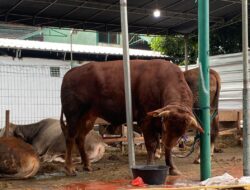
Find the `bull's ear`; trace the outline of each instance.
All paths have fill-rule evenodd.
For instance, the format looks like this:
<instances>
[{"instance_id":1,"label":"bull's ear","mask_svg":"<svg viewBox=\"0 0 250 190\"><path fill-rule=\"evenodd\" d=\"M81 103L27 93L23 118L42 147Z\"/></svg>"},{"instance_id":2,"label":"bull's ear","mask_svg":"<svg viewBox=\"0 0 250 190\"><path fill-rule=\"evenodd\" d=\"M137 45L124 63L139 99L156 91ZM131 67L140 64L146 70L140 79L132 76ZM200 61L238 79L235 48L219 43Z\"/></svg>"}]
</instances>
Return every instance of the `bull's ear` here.
<instances>
[{"instance_id":1,"label":"bull's ear","mask_svg":"<svg viewBox=\"0 0 250 190\"><path fill-rule=\"evenodd\" d=\"M159 116L160 112L159 110L155 110L147 113L148 116L157 117Z\"/></svg>"},{"instance_id":2,"label":"bull's ear","mask_svg":"<svg viewBox=\"0 0 250 190\"><path fill-rule=\"evenodd\" d=\"M191 127L197 130L202 133L204 133L204 130L203 129L194 117L190 116L189 115L189 119L190 121L188 127Z\"/></svg>"}]
</instances>

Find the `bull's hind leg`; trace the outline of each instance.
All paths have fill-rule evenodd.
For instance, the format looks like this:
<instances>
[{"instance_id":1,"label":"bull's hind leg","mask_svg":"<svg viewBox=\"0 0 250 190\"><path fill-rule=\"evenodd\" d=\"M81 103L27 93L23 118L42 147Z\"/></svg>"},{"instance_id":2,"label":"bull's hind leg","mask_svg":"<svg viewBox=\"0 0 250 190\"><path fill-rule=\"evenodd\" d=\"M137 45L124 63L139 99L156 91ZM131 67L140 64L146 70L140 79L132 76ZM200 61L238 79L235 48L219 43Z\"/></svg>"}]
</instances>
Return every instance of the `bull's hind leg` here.
<instances>
[{"instance_id":1,"label":"bull's hind leg","mask_svg":"<svg viewBox=\"0 0 250 190\"><path fill-rule=\"evenodd\" d=\"M76 134L69 126L69 131L67 135L66 137L65 135L66 146L65 163L66 174L71 176L75 176L76 174L76 169L72 162L72 151L74 144Z\"/></svg>"},{"instance_id":2,"label":"bull's hind leg","mask_svg":"<svg viewBox=\"0 0 250 190\"><path fill-rule=\"evenodd\" d=\"M78 134L77 128L77 124L79 121L79 120L76 114L74 117L68 117L68 120L67 117L67 113L65 113L65 114L67 121L67 125L63 124L60 125L62 125L62 129L65 139L66 146L65 161L65 166L66 174L72 176L76 175L76 171L75 167L72 162L72 151L74 144L76 136L77 132Z\"/></svg>"},{"instance_id":3,"label":"bull's hind leg","mask_svg":"<svg viewBox=\"0 0 250 190\"><path fill-rule=\"evenodd\" d=\"M79 126L80 128L79 132L76 138L76 144L78 148L79 152L80 153L83 166L83 169L87 171L92 171L92 170L88 155L86 154L85 145L84 147L86 136L89 132L93 128L94 124L96 118L92 117L88 115L89 116L84 116L81 121L81 126Z\"/></svg>"},{"instance_id":4,"label":"bull's hind leg","mask_svg":"<svg viewBox=\"0 0 250 190\"><path fill-rule=\"evenodd\" d=\"M219 134L219 115L218 115L212 120L211 131L211 155L213 155L215 153L222 153L223 151L222 149L218 148L215 147L215 145L217 138Z\"/></svg>"}]
</instances>

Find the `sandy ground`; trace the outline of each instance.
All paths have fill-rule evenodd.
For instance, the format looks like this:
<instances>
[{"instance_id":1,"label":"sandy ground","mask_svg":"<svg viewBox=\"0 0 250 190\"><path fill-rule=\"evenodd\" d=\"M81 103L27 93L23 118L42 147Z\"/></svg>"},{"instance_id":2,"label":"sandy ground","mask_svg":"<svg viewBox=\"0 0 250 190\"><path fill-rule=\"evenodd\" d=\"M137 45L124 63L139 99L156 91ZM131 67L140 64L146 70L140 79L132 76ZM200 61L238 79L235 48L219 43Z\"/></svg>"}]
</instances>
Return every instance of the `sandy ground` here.
<instances>
[{"instance_id":1,"label":"sandy ground","mask_svg":"<svg viewBox=\"0 0 250 190\"><path fill-rule=\"evenodd\" d=\"M25 180L0 180L0 189L59 189L66 185L74 183L83 183L87 182L89 183L99 181L105 182L116 181L124 181L129 184L130 180L132 179L128 168L128 159L127 154L122 155L119 148L109 148L106 152L104 157L98 162L93 164L94 172L83 172L79 163L76 167L80 170L76 177L69 177L64 175L63 163L43 163L38 173L34 178ZM227 142L228 138L218 143L217 146L223 149L223 153L216 153L213 158L212 165L212 176L221 175L227 172L235 177L239 177L242 176L242 147L236 145L231 141ZM195 155L194 153L187 158L174 158L175 162L179 169L183 174L180 178L176 178L177 182L190 181L190 183L196 182L200 180L200 165L194 164L192 163L194 159ZM136 147L136 165L145 164L146 156L146 151L141 149L140 147ZM164 157L156 161L156 164L164 164Z\"/></svg>"}]
</instances>

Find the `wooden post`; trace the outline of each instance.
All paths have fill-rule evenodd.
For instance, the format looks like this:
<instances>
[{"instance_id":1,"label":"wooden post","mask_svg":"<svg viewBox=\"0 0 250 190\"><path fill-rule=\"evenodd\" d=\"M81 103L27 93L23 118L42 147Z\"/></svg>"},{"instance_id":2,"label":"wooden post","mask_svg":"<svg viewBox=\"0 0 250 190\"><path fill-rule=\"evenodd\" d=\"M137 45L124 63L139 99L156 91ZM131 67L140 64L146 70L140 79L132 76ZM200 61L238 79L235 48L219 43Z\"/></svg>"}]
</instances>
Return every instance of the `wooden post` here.
<instances>
[{"instance_id":1,"label":"wooden post","mask_svg":"<svg viewBox=\"0 0 250 190\"><path fill-rule=\"evenodd\" d=\"M121 132L121 136L122 138L125 137L125 131L124 124L122 124L121 128L122 128ZM125 153L125 146L122 140L121 143L121 151L123 156ZM126 133L126 135L127 135L127 134Z\"/></svg>"},{"instance_id":2,"label":"wooden post","mask_svg":"<svg viewBox=\"0 0 250 190\"><path fill-rule=\"evenodd\" d=\"M4 136L7 137L9 136L10 120L10 111L8 110L6 110L6 114L5 125L5 129Z\"/></svg>"}]
</instances>

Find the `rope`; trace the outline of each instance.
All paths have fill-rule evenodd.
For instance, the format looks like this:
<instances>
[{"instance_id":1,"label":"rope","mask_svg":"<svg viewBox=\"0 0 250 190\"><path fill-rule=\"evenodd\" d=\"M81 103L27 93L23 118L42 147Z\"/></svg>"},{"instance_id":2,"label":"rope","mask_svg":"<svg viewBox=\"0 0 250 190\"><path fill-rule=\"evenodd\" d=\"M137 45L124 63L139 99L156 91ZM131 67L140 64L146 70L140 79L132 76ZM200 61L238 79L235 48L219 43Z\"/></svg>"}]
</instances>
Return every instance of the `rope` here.
<instances>
[{"instance_id":1,"label":"rope","mask_svg":"<svg viewBox=\"0 0 250 190\"><path fill-rule=\"evenodd\" d=\"M194 151L196 143L198 142L200 138L200 134L198 133L196 133L196 137L195 135L194 140L190 150L186 155L182 156L180 156L172 152L173 155L178 158L185 158L191 155ZM218 108L214 109L214 111L210 118L210 122L211 121L215 118L218 113L218 109L216 109ZM210 108L211 107L205 107L201 108L192 108L195 110L202 110ZM200 124L202 123L200 119L196 113L194 112L193 112L195 116ZM186 140L186 139L184 136L179 139L184 139L184 143ZM181 140L177 141L180 142L180 141Z\"/></svg>"},{"instance_id":2,"label":"rope","mask_svg":"<svg viewBox=\"0 0 250 190\"><path fill-rule=\"evenodd\" d=\"M200 134L198 132L194 138L194 141L189 152L185 155L181 155L183 156L174 153L173 151L172 153L173 155L178 158L185 158L191 155L194 151L196 143L198 142L200 138ZM183 137L180 138L183 139Z\"/></svg>"}]
</instances>

